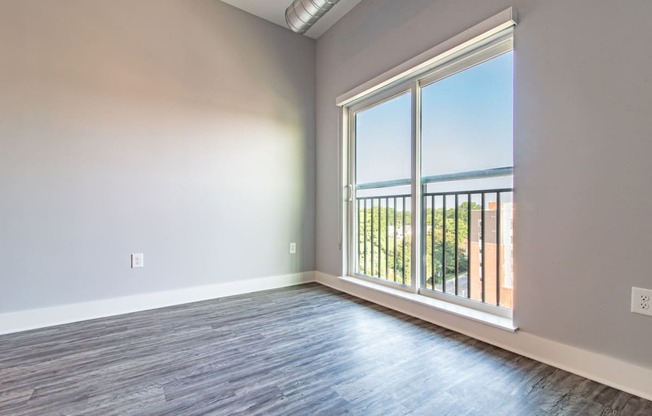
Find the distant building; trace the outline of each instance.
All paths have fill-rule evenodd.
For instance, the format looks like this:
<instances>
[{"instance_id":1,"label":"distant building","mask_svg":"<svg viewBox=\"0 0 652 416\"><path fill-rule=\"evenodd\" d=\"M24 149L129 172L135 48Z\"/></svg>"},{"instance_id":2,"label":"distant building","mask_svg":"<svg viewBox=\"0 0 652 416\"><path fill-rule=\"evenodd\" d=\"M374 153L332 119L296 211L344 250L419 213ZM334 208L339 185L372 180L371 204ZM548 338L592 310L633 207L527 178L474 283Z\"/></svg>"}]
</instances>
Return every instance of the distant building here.
<instances>
[{"instance_id":1,"label":"distant building","mask_svg":"<svg viewBox=\"0 0 652 416\"><path fill-rule=\"evenodd\" d=\"M513 309L513 226L512 203L501 203L500 218L500 233L497 239L497 202L490 202L488 208L485 212L484 217L485 222L484 235L482 235L482 213L480 209L471 211L470 236L471 240L470 249L469 274L469 282L472 299L482 300L482 290L484 281L485 294L484 301L489 304L496 304L498 289L500 294L500 306ZM499 277L499 286L497 286L497 260L500 266ZM484 260L484 277L483 274L483 258ZM482 248L484 239L484 254Z\"/></svg>"}]
</instances>

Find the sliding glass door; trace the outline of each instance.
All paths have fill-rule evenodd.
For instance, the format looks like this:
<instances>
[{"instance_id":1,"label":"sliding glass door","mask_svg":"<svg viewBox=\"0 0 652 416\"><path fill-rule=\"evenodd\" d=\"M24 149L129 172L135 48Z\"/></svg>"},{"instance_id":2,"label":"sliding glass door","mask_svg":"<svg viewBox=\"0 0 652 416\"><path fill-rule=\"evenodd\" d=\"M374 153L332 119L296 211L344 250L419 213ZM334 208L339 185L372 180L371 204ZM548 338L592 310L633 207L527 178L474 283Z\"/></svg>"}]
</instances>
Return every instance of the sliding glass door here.
<instances>
[{"instance_id":1,"label":"sliding glass door","mask_svg":"<svg viewBox=\"0 0 652 416\"><path fill-rule=\"evenodd\" d=\"M422 177L423 191L422 200L425 226L424 247L425 267L422 274L422 290L458 296L493 305L512 308L511 282L512 168L513 163L512 112L512 52L505 52L490 59L461 66L462 70L451 75L428 77L421 81L421 121Z\"/></svg>"},{"instance_id":2,"label":"sliding glass door","mask_svg":"<svg viewBox=\"0 0 652 416\"><path fill-rule=\"evenodd\" d=\"M441 65L362 99L348 107L349 133L349 221L349 274L366 279L458 303L508 310L512 308L513 266L512 236L513 162L512 38L510 32Z\"/></svg>"},{"instance_id":3,"label":"sliding glass door","mask_svg":"<svg viewBox=\"0 0 652 416\"><path fill-rule=\"evenodd\" d=\"M412 179L411 153L412 131L412 96L410 91L399 91L396 95L376 100L369 106L361 106L353 110L353 128L355 161L354 166L354 215L356 223L353 248L355 252L353 258L354 274L364 277L370 277L402 285L410 285L412 276L411 270L412 264L412 200L410 187Z\"/></svg>"}]
</instances>

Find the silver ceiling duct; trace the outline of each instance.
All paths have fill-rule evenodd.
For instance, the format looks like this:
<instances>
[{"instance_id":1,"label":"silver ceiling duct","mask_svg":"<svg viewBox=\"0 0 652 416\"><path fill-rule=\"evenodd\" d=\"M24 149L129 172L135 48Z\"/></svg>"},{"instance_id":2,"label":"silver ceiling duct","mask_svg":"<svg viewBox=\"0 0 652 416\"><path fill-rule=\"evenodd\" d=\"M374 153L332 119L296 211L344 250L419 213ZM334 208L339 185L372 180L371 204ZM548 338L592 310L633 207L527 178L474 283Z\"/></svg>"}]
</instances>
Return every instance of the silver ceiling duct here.
<instances>
[{"instance_id":1,"label":"silver ceiling duct","mask_svg":"<svg viewBox=\"0 0 652 416\"><path fill-rule=\"evenodd\" d=\"M294 0L292 4L286 9L285 16L288 27L293 31L300 34L304 33L338 2L340 0Z\"/></svg>"}]
</instances>

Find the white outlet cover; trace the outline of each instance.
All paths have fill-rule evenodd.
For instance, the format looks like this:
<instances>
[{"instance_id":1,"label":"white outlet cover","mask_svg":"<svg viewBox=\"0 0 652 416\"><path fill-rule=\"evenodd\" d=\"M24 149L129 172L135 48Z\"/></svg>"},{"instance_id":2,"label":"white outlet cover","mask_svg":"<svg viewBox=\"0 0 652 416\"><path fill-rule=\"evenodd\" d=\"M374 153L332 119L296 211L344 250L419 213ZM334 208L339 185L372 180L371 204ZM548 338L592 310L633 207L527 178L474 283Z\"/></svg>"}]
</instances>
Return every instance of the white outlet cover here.
<instances>
[{"instance_id":1,"label":"white outlet cover","mask_svg":"<svg viewBox=\"0 0 652 416\"><path fill-rule=\"evenodd\" d=\"M640 288L636 287L632 287L631 312L645 315L652 316L652 290L648 289Z\"/></svg>"},{"instance_id":2,"label":"white outlet cover","mask_svg":"<svg viewBox=\"0 0 652 416\"><path fill-rule=\"evenodd\" d=\"M294 243L290 243L290 245L289 250L290 254L296 254L296 243L292 242Z\"/></svg>"},{"instance_id":3,"label":"white outlet cover","mask_svg":"<svg viewBox=\"0 0 652 416\"><path fill-rule=\"evenodd\" d=\"M144 254L142 253L135 253L131 255L131 267L134 268L140 268L144 267Z\"/></svg>"}]
</instances>

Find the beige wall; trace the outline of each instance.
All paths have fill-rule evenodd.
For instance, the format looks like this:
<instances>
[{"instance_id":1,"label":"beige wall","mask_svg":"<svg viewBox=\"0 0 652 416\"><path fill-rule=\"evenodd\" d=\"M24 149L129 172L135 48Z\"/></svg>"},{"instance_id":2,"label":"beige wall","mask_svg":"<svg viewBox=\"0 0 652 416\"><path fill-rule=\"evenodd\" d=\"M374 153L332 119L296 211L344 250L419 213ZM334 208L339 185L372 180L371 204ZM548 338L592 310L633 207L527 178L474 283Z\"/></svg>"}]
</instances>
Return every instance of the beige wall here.
<instances>
[{"instance_id":1,"label":"beige wall","mask_svg":"<svg viewBox=\"0 0 652 416\"><path fill-rule=\"evenodd\" d=\"M515 235L515 319L521 331L597 352L652 368L650 318L629 313L631 286L652 287L648 249L652 246L652 199L650 195L652 140L652 88L650 42L651 1L539 0L365 0L317 42L317 270L334 275L341 273L338 227L338 114L334 98L513 5L519 13L520 23L515 32Z\"/></svg>"},{"instance_id":2,"label":"beige wall","mask_svg":"<svg viewBox=\"0 0 652 416\"><path fill-rule=\"evenodd\" d=\"M314 41L247 14L215 0L1 0L0 13L0 313L5 312L304 271L314 270ZM130 270L130 256L134 252L145 253L145 269ZM287 249L290 241L298 242L298 255L290 256Z\"/></svg>"}]
</instances>

